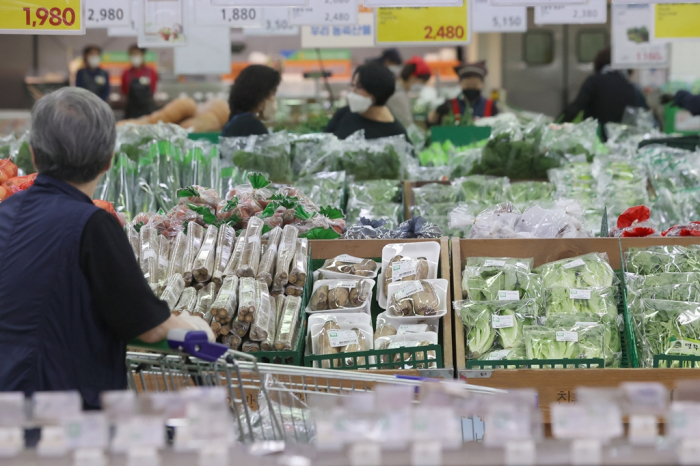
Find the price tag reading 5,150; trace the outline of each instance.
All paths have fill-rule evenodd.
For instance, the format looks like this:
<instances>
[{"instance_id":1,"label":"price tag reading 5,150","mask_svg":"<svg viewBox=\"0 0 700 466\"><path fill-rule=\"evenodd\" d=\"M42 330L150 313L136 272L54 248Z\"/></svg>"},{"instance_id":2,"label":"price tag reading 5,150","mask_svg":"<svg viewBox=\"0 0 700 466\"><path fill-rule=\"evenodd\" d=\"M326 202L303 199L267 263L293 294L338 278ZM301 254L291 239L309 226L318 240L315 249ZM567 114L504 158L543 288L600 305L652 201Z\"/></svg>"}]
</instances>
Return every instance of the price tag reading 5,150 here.
<instances>
[{"instance_id":1,"label":"price tag reading 5,150","mask_svg":"<svg viewBox=\"0 0 700 466\"><path fill-rule=\"evenodd\" d=\"M59 34L78 34L82 33L81 8L80 0L34 0L19 2L0 2L0 32L10 32L40 34L44 33Z\"/></svg>"}]
</instances>

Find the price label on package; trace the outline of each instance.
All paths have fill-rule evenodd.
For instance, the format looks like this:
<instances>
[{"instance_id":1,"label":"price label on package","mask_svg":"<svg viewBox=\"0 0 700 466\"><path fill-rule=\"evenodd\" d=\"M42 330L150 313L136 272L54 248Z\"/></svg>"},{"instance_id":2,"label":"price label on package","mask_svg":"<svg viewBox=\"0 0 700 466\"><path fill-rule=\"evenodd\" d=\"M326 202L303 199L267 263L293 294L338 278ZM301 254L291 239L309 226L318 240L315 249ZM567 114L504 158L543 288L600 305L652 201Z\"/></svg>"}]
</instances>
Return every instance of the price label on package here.
<instances>
[{"instance_id":1,"label":"price label on package","mask_svg":"<svg viewBox=\"0 0 700 466\"><path fill-rule=\"evenodd\" d=\"M25 34L49 34L53 35L68 34L85 34L85 26L82 13L83 9L82 0L27 0L17 1L1 0L0 5L0 32L4 33Z\"/></svg>"},{"instance_id":2,"label":"price label on package","mask_svg":"<svg viewBox=\"0 0 700 466\"><path fill-rule=\"evenodd\" d=\"M484 261L484 266L487 267L493 266L494 267L501 267L505 266L506 262L507 261L501 260L497 260L489 259ZM483 31L475 29L475 32L486 32L488 31ZM488 6L488 0L483 0L483 4L485 2ZM476 11L476 5L474 6L475 10L473 11ZM477 0L481 3L482 0ZM475 22L476 20L476 14L475 16Z\"/></svg>"},{"instance_id":3,"label":"price label on package","mask_svg":"<svg viewBox=\"0 0 700 466\"><path fill-rule=\"evenodd\" d=\"M501 328L509 328L514 326L514 319L512 315L492 315L492 328L496 329Z\"/></svg>"},{"instance_id":4,"label":"price label on package","mask_svg":"<svg viewBox=\"0 0 700 466\"><path fill-rule=\"evenodd\" d=\"M411 325L400 325L397 331L397 335L413 333L422 333L427 331L428 324L415 324Z\"/></svg>"},{"instance_id":5,"label":"price label on package","mask_svg":"<svg viewBox=\"0 0 700 466\"><path fill-rule=\"evenodd\" d=\"M556 341L563 342L578 342L578 333L573 331L557 331L555 334Z\"/></svg>"},{"instance_id":6,"label":"price label on package","mask_svg":"<svg viewBox=\"0 0 700 466\"><path fill-rule=\"evenodd\" d=\"M131 0L86 0L85 17L85 22L86 28L128 27L131 25Z\"/></svg>"},{"instance_id":7,"label":"price label on package","mask_svg":"<svg viewBox=\"0 0 700 466\"><path fill-rule=\"evenodd\" d=\"M261 27L263 22L262 8L248 7L230 7L218 5L212 5L210 0L195 0L195 6L194 10L195 22L196 26L213 26L242 27Z\"/></svg>"},{"instance_id":8,"label":"price label on package","mask_svg":"<svg viewBox=\"0 0 700 466\"><path fill-rule=\"evenodd\" d=\"M500 6L492 5L489 0L473 0L472 7L472 24L474 32L481 32L485 33L492 32L500 33L515 32L527 32L527 8L518 6ZM486 260L483 266L504 266L506 261L496 260Z\"/></svg>"},{"instance_id":9,"label":"price label on package","mask_svg":"<svg viewBox=\"0 0 700 466\"><path fill-rule=\"evenodd\" d=\"M411 281L406 285L402 288L395 292L395 299L400 300L406 298L416 293L424 291L424 289L420 282L421 281Z\"/></svg>"},{"instance_id":10,"label":"price label on package","mask_svg":"<svg viewBox=\"0 0 700 466\"><path fill-rule=\"evenodd\" d=\"M400 261L391 265L392 277L392 282L399 281L406 277L416 274L417 265L415 261L411 260L406 260L404 261Z\"/></svg>"},{"instance_id":11,"label":"price label on package","mask_svg":"<svg viewBox=\"0 0 700 466\"><path fill-rule=\"evenodd\" d=\"M591 299L591 290L589 289L570 289L570 299L589 300Z\"/></svg>"},{"instance_id":12,"label":"price label on package","mask_svg":"<svg viewBox=\"0 0 700 466\"><path fill-rule=\"evenodd\" d=\"M366 260L361 258L345 254L341 255L337 257L337 262L359 264L364 262Z\"/></svg>"},{"instance_id":13,"label":"price label on package","mask_svg":"<svg viewBox=\"0 0 700 466\"><path fill-rule=\"evenodd\" d=\"M351 288L355 288L358 284L358 282L353 280L349 280L347 281L338 281L334 282L329 285L328 286L329 291L339 287L353 289Z\"/></svg>"},{"instance_id":14,"label":"price label on package","mask_svg":"<svg viewBox=\"0 0 700 466\"><path fill-rule=\"evenodd\" d=\"M290 9L289 21L291 25L350 25L358 23L358 5L357 0L309 0L307 7L298 7Z\"/></svg>"},{"instance_id":15,"label":"price label on package","mask_svg":"<svg viewBox=\"0 0 700 466\"><path fill-rule=\"evenodd\" d=\"M543 6L535 7L535 24L603 24L607 22L607 0L589 0L587 4L577 5ZM574 267L571 262L563 268ZM577 260L576 262L580 261L583 266L583 260Z\"/></svg>"},{"instance_id":16,"label":"price label on package","mask_svg":"<svg viewBox=\"0 0 700 466\"><path fill-rule=\"evenodd\" d=\"M519 291L515 290L514 291L504 290L499 290L498 293L498 299L499 301L504 300L520 300Z\"/></svg>"},{"instance_id":17,"label":"price label on package","mask_svg":"<svg viewBox=\"0 0 700 466\"><path fill-rule=\"evenodd\" d=\"M358 337L357 333L353 330L328 330L328 339L331 347L342 347L353 344L358 344Z\"/></svg>"},{"instance_id":18,"label":"price label on package","mask_svg":"<svg viewBox=\"0 0 700 466\"><path fill-rule=\"evenodd\" d=\"M564 265L563 266L564 269L569 269L577 267L585 266L585 262L581 259L577 259ZM552 7L547 7L550 8Z\"/></svg>"}]
</instances>

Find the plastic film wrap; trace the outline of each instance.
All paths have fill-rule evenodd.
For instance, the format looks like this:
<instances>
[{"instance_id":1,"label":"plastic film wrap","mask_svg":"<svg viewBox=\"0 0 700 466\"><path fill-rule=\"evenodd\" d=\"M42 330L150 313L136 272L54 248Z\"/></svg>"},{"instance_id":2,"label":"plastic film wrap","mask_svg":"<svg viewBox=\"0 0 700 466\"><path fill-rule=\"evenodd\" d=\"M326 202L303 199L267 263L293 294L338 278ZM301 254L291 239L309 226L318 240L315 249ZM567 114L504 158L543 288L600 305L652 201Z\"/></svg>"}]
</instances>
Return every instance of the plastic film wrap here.
<instances>
[{"instance_id":1,"label":"plastic film wrap","mask_svg":"<svg viewBox=\"0 0 700 466\"><path fill-rule=\"evenodd\" d=\"M295 345L294 337L298 323L301 306L301 298L294 296L288 296L285 301L285 305L280 319L280 323L275 340L275 348L278 350L292 350Z\"/></svg>"},{"instance_id":2,"label":"plastic film wrap","mask_svg":"<svg viewBox=\"0 0 700 466\"><path fill-rule=\"evenodd\" d=\"M224 278L224 273L231 258L236 238L235 231L233 227L224 224L220 227L216 245L216 254L213 274L211 280L219 287L221 286Z\"/></svg>"},{"instance_id":3,"label":"plastic film wrap","mask_svg":"<svg viewBox=\"0 0 700 466\"><path fill-rule=\"evenodd\" d=\"M296 250L292 264L288 280L290 284L298 286L303 286L306 281L307 274L308 254L308 239L302 238L297 240Z\"/></svg>"},{"instance_id":4,"label":"plastic film wrap","mask_svg":"<svg viewBox=\"0 0 700 466\"><path fill-rule=\"evenodd\" d=\"M296 250L298 231L296 227L291 225L286 225L283 230L282 236L280 240L274 282L277 286L285 286L288 282L290 265L294 257Z\"/></svg>"},{"instance_id":5,"label":"plastic film wrap","mask_svg":"<svg viewBox=\"0 0 700 466\"><path fill-rule=\"evenodd\" d=\"M243 249L236 273L240 277L250 277L254 278L257 274L260 259L261 247L261 238L264 221L257 217L253 217L249 221L245 236Z\"/></svg>"},{"instance_id":6,"label":"plastic film wrap","mask_svg":"<svg viewBox=\"0 0 700 466\"><path fill-rule=\"evenodd\" d=\"M261 258L256 278L264 280L268 287L269 288L272 284L274 275L278 249L283 230L278 227L274 227L269 233L267 243L267 247Z\"/></svg>"},{"instance_id":7,"label":"plastic film wrap","mask_svg":"<svg viewBox=\"0 0 700 466\"><path fill-rule=\"evenodd\" d=\"M214 269L216 254L216 243L218 235L218 228L212 225L207 228L205 236L200 249L194 260L193 265L192 272L194 280L200 283L204 283L211 279Z\"/></svg>"},{"instance_id":8,"label":"plastic film wrap","mask_svg":"<svg viewBox=\"0 0 700 466\"><path fill-rule=\"evenodd\" d=\"M185 281L179 273L169 277L166 282L165 288L160 297L160 299L166 302L170 310L173 311L181 296L185 287Z\"/></svg>"}]
</instances>

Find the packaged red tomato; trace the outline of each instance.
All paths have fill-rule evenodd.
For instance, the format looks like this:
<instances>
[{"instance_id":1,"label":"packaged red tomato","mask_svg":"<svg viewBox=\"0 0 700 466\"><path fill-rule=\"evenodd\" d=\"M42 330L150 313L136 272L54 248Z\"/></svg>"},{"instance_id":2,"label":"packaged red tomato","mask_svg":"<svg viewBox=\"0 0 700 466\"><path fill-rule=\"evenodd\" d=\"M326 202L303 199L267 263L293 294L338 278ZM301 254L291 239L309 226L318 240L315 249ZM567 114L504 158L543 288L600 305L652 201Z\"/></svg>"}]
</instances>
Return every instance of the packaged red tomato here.
<instances>
[{"instance_id":1,"label":"packaged red tomato","mask_svg":"<svg viewBox=\"0 0 700 466\"><path fill-rule=\"evenodd\" d=\"M32 186L37 175L36 173L21 177L14 177L7 180L0 186L5 189L0 190L0 200L3 200L8 197L17 192L25 190Z\"/></svg>"},{"instance_id":2,"label":"packaged red tomato","mask_svg":"<svg viewBox=\"0 0 700 466\"><path fill-rule=\"evenodd\" d=\"M17 177L18 173L18 169L16 165L8 159L0 159L0 185L6 181L11 178Z\"/></svg>"}]
</instances>

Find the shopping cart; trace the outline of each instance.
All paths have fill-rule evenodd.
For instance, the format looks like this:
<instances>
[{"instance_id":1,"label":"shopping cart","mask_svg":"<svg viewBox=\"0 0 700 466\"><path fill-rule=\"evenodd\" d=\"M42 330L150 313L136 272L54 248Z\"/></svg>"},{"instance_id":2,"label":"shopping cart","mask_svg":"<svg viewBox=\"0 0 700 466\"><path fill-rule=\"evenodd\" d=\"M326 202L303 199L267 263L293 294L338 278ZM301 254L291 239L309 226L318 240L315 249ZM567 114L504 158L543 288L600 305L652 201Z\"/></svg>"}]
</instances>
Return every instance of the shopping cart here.
<instances>
[{"instance_id":1,"label":"shopping cart","mask_svg":"<svg viewBox=\"0 0 700 466\"><path fill-rule=\"evenodd\" d=\"M373 374L368 371L348 371L258 363L254 355L223 349L217 358L211 356L217 352L206 351L206 343L191 346L189 352L172 351L172 348L183 349L175 344L169 348L161 347L158 353L128 352L126 360L130 388L140 393L176 391L189 387L221 387L227 390L231 407L238 426L239 440L244 443L268 440L279 440L306 443L312 439L314 430L307 401L310 395L335 397L373 391L378 384L388 384L418 387L428 379L417 377L406 377L391 375ZM474 393L490 394L499 391L490 388L466 385L464 389ZM198 353L191 350L200 350L199 358L187 353ZM202 346L207 360L201 359Z\"/></svg>"}]
</instances>

